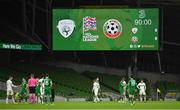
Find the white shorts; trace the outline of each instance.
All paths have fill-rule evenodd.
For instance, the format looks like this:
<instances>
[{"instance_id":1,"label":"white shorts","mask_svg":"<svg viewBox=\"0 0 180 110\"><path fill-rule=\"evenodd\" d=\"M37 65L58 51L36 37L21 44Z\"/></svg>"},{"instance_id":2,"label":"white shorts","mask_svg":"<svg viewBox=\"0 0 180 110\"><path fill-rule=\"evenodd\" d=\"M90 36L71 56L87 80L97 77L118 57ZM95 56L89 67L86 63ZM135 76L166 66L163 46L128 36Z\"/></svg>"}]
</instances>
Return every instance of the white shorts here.
<instances>
[{"instance_id":1,"label":"white shorts","mask_svg":"<svg viewBox=\"0 0 180 110\"><path fill-rule=\"evenodd\" d=\"M14 94L13 90L7 90L7 96L11 95L15 95Z\"/></svg>"},{"instance_id":2,"label":"white shorts","mask_svg":"<svg viewBox=\"0 0 180 110\"><path fill-rule=\"evenodd\" d=\"M146 95L146 94L145 90L140 90L139 93L139 95Z\"/></svg>"},{"instance_id":3,"label":"white shorts","mask_svg":"<svg viewBox=\"0 0 180 110\"><path fill-rule=\"evenodd\" d=\"M40 88L40 95L43 96L44 94L44 88Z\"/></svg>"},{"instance_id":4,"label":"white shorts","mask_svg":"<svg viewBox=\"0 0 180 110\"><path fill-rule=\"evenodd\" d=\"M98 89L94 89L94 95L97 96L98 96Z\"/></svg>"}]
</instances>

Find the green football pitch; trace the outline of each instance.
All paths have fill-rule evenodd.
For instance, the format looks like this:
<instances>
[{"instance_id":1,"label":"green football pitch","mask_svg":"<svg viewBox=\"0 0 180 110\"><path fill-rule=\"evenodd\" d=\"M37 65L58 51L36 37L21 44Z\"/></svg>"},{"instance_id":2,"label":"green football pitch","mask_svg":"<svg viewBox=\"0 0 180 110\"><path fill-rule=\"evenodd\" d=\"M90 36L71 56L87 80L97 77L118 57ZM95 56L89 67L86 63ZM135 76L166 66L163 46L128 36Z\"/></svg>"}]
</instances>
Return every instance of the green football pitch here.
<instances>
[{"instance_id":1,"label":"green football pitch","mask_svg":"<svg viewBox=\"0 0 180 110\"><path fill-rule=\"evenodd\" d=\"M180 102L176 102L158 101L153 101L151 102L145 102L147 103L139 102L135 102L135 104L134 105L130 105L130 103L126 102L127 103L111 102L102 102L98 103L88 102L62 102L54 103L53 105L35 104L10 104L0 103L0 109L4 109L9 110L15 109L20 110L20 109L29 110L36 110L42 109L40 110L51 109L67 109L77 109L75 110L82 109L82 110L97 109L95 110L102 109L100 110L106 109L110 110L113 109L130 110L134 109L139 110L139 109L144 110L152 110L150 109L157 110L164 110L164 109L168 110L177 109L175 110L180 110Z\"/></svg>"}]
</instances>

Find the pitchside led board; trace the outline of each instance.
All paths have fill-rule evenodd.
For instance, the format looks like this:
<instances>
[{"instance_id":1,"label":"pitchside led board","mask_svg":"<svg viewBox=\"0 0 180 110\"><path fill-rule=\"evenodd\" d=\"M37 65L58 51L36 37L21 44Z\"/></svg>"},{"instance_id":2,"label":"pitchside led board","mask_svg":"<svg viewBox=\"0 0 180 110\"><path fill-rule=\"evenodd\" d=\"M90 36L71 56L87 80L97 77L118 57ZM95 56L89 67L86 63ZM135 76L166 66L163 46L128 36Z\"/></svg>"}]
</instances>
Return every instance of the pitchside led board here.
<instances>
[{"instance_id":1,"label":"pitchside led board","mask_svg":"<svg viewBox=\"0 0 180 110\"><path fill-rule=\"evenodd\" d=\"M158 50L159 24L159 9L155 8L146 8L144 9L53 9L52 26L52 37L53 43L52 41L53 50Z\"/></svg>"}]
</instances>

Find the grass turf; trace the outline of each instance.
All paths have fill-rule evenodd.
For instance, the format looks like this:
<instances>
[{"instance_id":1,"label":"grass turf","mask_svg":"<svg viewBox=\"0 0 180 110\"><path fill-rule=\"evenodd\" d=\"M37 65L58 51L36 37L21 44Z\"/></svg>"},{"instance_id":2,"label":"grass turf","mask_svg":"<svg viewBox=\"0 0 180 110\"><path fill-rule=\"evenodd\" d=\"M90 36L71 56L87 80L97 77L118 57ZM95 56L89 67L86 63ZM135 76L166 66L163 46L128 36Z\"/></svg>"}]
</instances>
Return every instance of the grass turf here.
<instances>
[{"instance_id":1,"label":"grass turf","mask_svg":"<svg viewBox=\"0 0 180 110\"><path fill-rule=\"evenodd\" d=\"M130 103L126 103L110 102L102 102L98 103L88 102L62 102L54 103L54 105L35 104L10 104L0 103L0 109L24 109L28 110L35 109L68 109L167 109L171 110L173 109L180 110L180 102L176 102L160 101L153 101L145 103L141 102L137 102L133 105L130 105Z\"/></svg>"}]
</instances>

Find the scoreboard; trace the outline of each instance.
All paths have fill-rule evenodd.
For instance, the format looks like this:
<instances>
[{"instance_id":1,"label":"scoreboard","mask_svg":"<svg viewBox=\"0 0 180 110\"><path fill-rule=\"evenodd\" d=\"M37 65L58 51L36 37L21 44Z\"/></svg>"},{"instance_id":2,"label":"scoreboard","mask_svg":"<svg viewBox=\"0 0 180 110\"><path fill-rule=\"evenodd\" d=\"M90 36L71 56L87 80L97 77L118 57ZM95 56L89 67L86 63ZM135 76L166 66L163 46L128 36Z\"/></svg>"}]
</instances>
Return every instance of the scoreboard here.
<instances>
[{"instance_id":1,"label":"scoreboard","mask_svg":"<svg viewBox=\"0 0 180 110\"><path fill-rule=\"evenodd\" d=\"M68 50L78 50L82 51L91 50L114 50L118 51L125 50L158 50L159 48L159 8L151 8L131 9L127 8L125 9L53 9L52 20L52 46L53 50L61 50L59 51Z\"/></svg>"}]
</instances>

